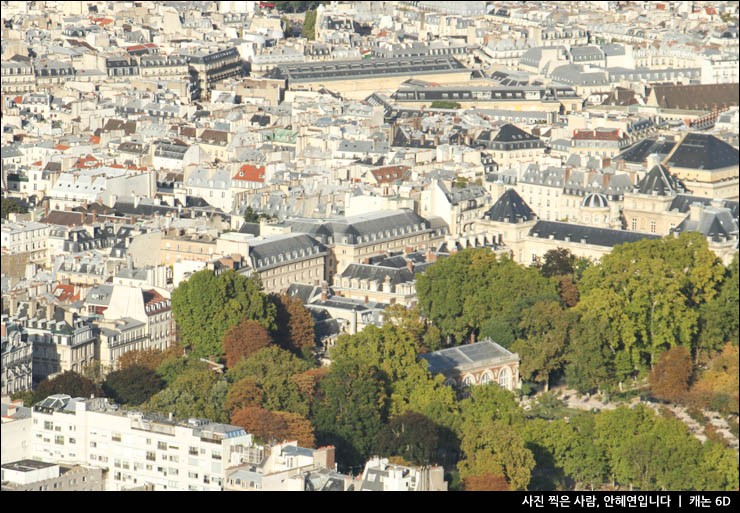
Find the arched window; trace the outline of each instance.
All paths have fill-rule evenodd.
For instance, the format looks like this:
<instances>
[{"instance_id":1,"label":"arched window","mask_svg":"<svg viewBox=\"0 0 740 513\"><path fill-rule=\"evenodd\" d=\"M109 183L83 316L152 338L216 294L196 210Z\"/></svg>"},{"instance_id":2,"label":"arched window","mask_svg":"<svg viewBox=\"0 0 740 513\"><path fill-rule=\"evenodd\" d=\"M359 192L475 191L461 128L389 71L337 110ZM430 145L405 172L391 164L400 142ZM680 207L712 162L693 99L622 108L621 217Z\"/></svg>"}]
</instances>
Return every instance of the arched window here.
<instances>
[{"instance_id":1,"label":"arched window","mask_svg":"<svg viewBox=\"0 0 740 513\"><path fill-rule=\"evenodd\" d=\"M511 373L508 368L502 368L499 373L498 380L499 385L503 388L507 389L511 389L511 382L510 384Z\"/></svg>"},{"instance_id":2,"label":"arched window","mask_svg":"<svg viewBox=\"0 0 740 513\"><path fill-rule=\"evenodd\" d=\"M475 381L474 377L471 375L466 375L463 379L462 383L464 387L468 387L474 385Z\"/></svg>"},{"instance_id":3,"label":"arched window","mask_svg":"<svg viewBox=\"0 0 740 513\"><path fill-rule=\"evenodd\" d=\"M480 384L483 385L487 384L493 381L493 375L490 371L486 371L481 375L480 380Z\"/></svg>"}]
</instances>

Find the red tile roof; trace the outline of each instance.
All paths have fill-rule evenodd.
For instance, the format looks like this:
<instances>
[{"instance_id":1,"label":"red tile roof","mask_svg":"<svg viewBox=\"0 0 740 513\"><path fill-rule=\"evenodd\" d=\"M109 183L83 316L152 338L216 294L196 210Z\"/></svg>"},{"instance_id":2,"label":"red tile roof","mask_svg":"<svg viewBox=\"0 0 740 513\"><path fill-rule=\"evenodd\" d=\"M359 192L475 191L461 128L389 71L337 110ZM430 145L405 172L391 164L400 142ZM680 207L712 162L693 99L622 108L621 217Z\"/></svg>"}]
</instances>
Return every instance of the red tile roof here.
<instances>
[{"instance_id":1,"label":"red tile roof","mask_svg":"<svg viewBox=\"0 0 740 513\"><path fill-rule=\"evenodd\" d=\"M75 286L71 285L57 284L53 292L53 294L60 302L65 303L80 300L80 296L79 292L75 293Z\"/></svg>"},{"instance_id":2,"label":"red tile roof","mask_svg":"<svg viewBox=\"0 0 740 513\"><path fill-rule=\"evenodd\" d=\"M409 178L409 168L405 166L386 166L388 167L383 167L372 170L371 173L379 184L383 184L392 183L399 180L403 180Z\"/></svg>"},{"instance_id":3,"label":"red tile roof","mask_svg":"<svg viewBox=\"0 0 740 513\"><path fill-rule=\"evenodd\" d=\"M98 167L101 165L100 161L91 155L87 155L87 156L79 158L73 167L73 168L80 169Z\"/></svg>"},{"instance_id":4,"label":"red tile roof","mask_svg":"<svg viewBox=\"0 0 740 513\"><path fill-rule=\"evenodd\" d=\"M57 144L54 148L56 150L65 151L69 149L70 147L71 146L61 144Z\"/></svg>"},{"instance_id":5,"label":"red tile roof","mask_svg":"<svg viewBox=\"0 0 740 513\"><path fill-rule=\"evenodd\" d=\"M580 140L605 140L618 141L623 139L626 137L620 135L619 129L609 130L610 131L600 130L577 130L574 132L573 139Z\"/></svg>"},{"instance_id":6,"label":"red tile roof","mask_svg":"<svg viewBox=\"0 0 740 513\"><path fill-rule=\"evenodd\" d=\"M264 183L265 168L264 166L257 168L259 167L247 164L243 164L239 170L233 177L234 180L238 180Z\"/></svg>"}]
</instances>

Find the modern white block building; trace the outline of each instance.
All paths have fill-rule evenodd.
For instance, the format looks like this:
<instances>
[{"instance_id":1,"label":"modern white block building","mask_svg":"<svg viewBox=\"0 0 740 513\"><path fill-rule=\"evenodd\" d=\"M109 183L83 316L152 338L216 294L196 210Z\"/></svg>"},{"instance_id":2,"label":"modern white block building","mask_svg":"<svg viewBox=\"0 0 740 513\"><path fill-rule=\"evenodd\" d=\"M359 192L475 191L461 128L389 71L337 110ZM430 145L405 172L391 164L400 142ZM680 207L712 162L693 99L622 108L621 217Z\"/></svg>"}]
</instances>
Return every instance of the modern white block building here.
<instances>
[{"instance_id":1,"label":"modern white block building","mask_svg":"<svg viewBox=\"0 0 740 513\"><path fill-rule=\"evenodd\" d=\"M32 458L48 462L85 465L106 470L105 490L124 490L148 485L155 490L182 490L215 491L222 490L227 468L240 464L244 453L252 446L252 436L241 427L194 419L183 422L131 411L123 412L103 398L72 398L67 395L53 395L32 408ZM21 443L14 440L4 440L3 443Z\"/></svg>"}]
</instances>

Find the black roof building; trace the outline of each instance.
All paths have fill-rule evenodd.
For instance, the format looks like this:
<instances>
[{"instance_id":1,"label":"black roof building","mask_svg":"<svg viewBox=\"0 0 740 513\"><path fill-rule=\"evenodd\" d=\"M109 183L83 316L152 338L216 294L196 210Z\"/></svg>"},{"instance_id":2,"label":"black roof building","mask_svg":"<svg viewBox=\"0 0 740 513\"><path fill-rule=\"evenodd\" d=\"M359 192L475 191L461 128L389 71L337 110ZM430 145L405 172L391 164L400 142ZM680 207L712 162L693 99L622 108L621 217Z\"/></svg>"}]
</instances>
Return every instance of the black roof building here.
<instances>
[{"instance_id":1,"label":"black roof building","mask_svg":"<svg viewBox=\"0 0 740 513\"><path fill-rule=\"evenodd\" d=\"M289 64L278 66L266 74L266 78L286 80L291 84L319 81L325 82L331 81L368 78L382 76L401 76L457 72L463 72L468 68L451 56L428 56L426 57L374 59L368 60L362 60L315 62L300 64Z\"/></svg>"},{"instance_id":2,"label":"black roof building","mask_svg":"<svg viewBox=\"0 0 740 513\"><path fill-rule=\"evenodd\" d=\"M509 151L533 148L545 148L545 144L537 137L527 132L512 124L507 124L502 126L496 135L487 146L492 150Z\"/></svg>"},{"instance_id":3,"label":"black roof building","mask_svg":"<svg viewBox=\"0 0 740 513\"><path fill-rule=\"evenodd\" d=\"M697 218L690 216L683 221L674 231L680 233L685 231L698 232L709 238L714 242L725 242L731 240L738 241L739 228L737 215L733 215L729 208L718 208L710 206L705 206Z\"/></svg>"},{"instance_id":4,"label":"black roof building","mask_svg":"<svg viewBox=\"0 0 740 513\"><path fill-rule=\"evenodd\" d=\"M396 211L381 211L355 216L338 219L325 220L309 219L291 219L286 221L293 231L309 234L325 244L361 244L392 239L406 234L427 232L432 230L430 222L408 209L403 209Z\"/></svg>"},{"instance_id":5,"label":"black roof building","mask_svg":"<svg viewBox=\"0 0 740 513\"><path fill-rule=\"evenodd\" d=\"M614 158L614 160L622 160L629 163L636 164L642 164L646 162L649 155L654 154L665 155L669 154L676 144L675 142L662 139L655 139L647 138L639 141L627 148Z\"/></svg>"},{"instance_id":6,"label":"black roof building","mask_svg":"<svg viewBox=\"0 0 740 513\"><path fill-rule=\"evenodd\" d=\"M272 236L263 240L249 239L249 257L253 268L259 272L291 262L303 260L327 254L327 247L308 234L297 233Z\"/></svg>"},{"instance_id":7,"label":"black roof building","mask_svg":"<svg viewBox=\"0 0 740 513\"><path fill-rule=\"evenodd\" d=\"M636 186L636 192L642 194L660 196L670 196L687 192L686 188L682 182L677 178L669 173L667 169L661 165L655 165L648 173Z\"/></svg>"},{"instance_id":8,"label":"black roof building","mask_svg":"<svg viewBox=\"0 0 740 513\"><path fill-rule=\"evenodd\" d=\"M715 200L711 198L695 196L684 194L677 194L669 206L669 211L677 211L682 213L686 213L690 211L690 206L696 203L700 203L706 206L712 205L713 203L717 201L721 202L721 207L729 209L734 218L738 218L740 204L738 201L724 200Z\"/></svg>"},{"instance_id":9,"label":"black roof building","mask_svg":"<svg viewBox=\"0 0 740 513\"><path fill-rule=\"evenodd\" d=\"M532 210L514 189L509 189L504 193L488 211L484 214L484 218L493 221L511 223L520 223L536 219L536 215Z\"/></svg>"},{"instance_id":10,"label":"black roof building","mask_svg":"<svg viewBox=\"0 0 740 513\"><path fill-rule=\"evenodd\" d=\"M592 227L568 223L549 221L538 221L529 232L529 236L542 239L552 239L567 242L576 242L605 247L611 247L628 242L634 242L645 239L659 239L661 236L636 232Z\"/></svg>"},{"instance_id":11,"label":"black roof building","mask_svg":"<svg viewBox=\"0 0 740 513\"><path fill-rule=\"evenodd\" d=\"M681 141L670 156L667 163L668 167L677 167L695 169L715 170L738 165L739 155L738 150L727 143L710 134L690 133Z\"/></svg>"}]
</instances>

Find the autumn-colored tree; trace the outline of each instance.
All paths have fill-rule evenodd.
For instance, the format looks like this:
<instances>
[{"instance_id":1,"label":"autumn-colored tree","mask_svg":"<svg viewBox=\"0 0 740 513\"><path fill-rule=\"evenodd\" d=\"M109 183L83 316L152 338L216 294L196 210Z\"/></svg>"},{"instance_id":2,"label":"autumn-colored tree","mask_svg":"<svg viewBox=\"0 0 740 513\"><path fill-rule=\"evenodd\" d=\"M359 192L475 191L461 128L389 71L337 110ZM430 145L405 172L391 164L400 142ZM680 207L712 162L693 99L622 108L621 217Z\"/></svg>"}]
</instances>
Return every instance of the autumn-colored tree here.
<instances>
[{"instance_id":1,"label":"autumn-colored tree","mask_svg":"<svg viewBox=\"0 0 740 513\"><path fill-rule=\"evenodd\" d=\"M267 443L274 441L281 441L282 434L287 428L287 424L283 418L274 414L274 413L257 406L248 406L234 411L231 416L231 423L242 427L249 433L262 442Z\"/></svg>"},{"instance_id":2,"label":"autumn-colored tree","mask_svg":"<svg viewBox=\"0 0 740 513\"><path fill-rule=\"evenodd\" d=\"M475 476L469 476L463 479L463 486L465 491L509 491L510 487L508 482L503 475L486 474L485 475Z\"/></svg>"},{"instance_id":3,"label":"autumn-colored tree","mask_svg":"<svg viewBox=\"0 0 740 513\"><path fill-rule=\"evenodd\" d=\"M274 414L281 418L287 425L282 437L286 440L294 440L298 442L299 446L309 448L315 447L316 443L312 424L307 418L300 414L289 412L274 412Z\"/></svg>"},{"instance_id":4,"label":"autumn-colored tree","mask_svg":"<svg viewBox=\"0 0 740 513\"><path fill-rule=\"evenodd\" d=\"M489 474L498 475L504 475L511 488L518 490L525 490L530 482L532 470L535 466L535 461L532 453L527 447L515 428L500 421L492 421L484 424L467 423L463 426L461 440L461 449L466 457L458 463L458 468L463 479L472 476L477 476Z\"/></svg>"},{"instance_id":5,"label":"autumn-colored tree","mask_svg":"<svg viewBox=\"0 0 740 513\"><path fill-rule=\"evenodd\" d=\"M689 393L689 400L694 406L719 411L725 413L739 413L740 400L738 392L740 388L740 376L738 360L739 352L737 347L729 343L724 347L722 352L710 360L706 369L692 387Z\"/></svg>"},{"instance_id":6,"label":"autumn-colored tree","mask_svg":"<svg viewBox=\"0 0 740 513\"><path fill-rule=\"evenodd\" d=\"M260 405L263 399L263 393L255 377L248 376L241 379L229 387L224 406L227 411L231 412L241 408Z\"/></svg>"},{"instance_id":7,"label":"autumn-colored tree","mask_svg":"<svg viewBox=\"0 0 740 513\"><path fill-rule=\"evenodd\" d=\"M677 346L661 354L657 363L653 368L649 376L649 381L652 388L652 393L656 398L672 402L680 402L685 399L688 390L693 370L693 366L689 352L684 346Z\"/></svg>"},{"instance_id":8,"label":"autumn-colored tree","mask_svg":"<svg viewBox=\"0 0 740 513\"><path fill-rule=\"evenodd\" d=\"M238 324L227 331L223 340L223 344L227 367L232 368L242 359L249 356L270 345L272 340L268 331L256 321L245 318Z\"/></svg>"},{"instance_id":9,"label":"autumn-colored tree","mask_svg":"<svg viewBox=\"0 0 740 513\"><path fill-rule=\"evenodd\" d=\"M318 387L321 380L329 373L329 367L321 367L308 370L294 375L290 377L290 381L296 384L301 395L308 399L309 404L313 402L318 392Z\"/></svg>"},{"instance_id":10,"label":"autumn-colored tree","mask_svg":"<svg viewBox=\"0 0 740 513\"><path fill-rule=\"evenodd\" d=\"M152 370L156 370L159 365L169 358L181 356L183 351L181 346L174 344L165 350L153 349L146 349L130 351L125 353L119 357L118 362L119 371L132 366L138 366L145 367Z\"/></svg>"},{"instance_id":11,"label":"autumn-colored tree","mask_svg":"<svg viewBox=\"0 0 740 513\"><path fill-rule=\"evenodd\" d=\"M275 307L262 292L262 285L258 275L254 275L248 278L231 270L216 275L212 270L203 270L195 273L186 280L181 282L172 293L172 311L178 326L179 342L183 345L190 346L193 354L199 357L207 357L211 355L221 356L223 352L222 341L226 332L245 318L257 321L268 330L275 329Z\"/></svg>"},{"instance_id":12,"label":"autumn-colored tree","mask_svg":"<svg viewBox=\"0 0 740 513\"><path fill-rule=\"evenodd\" d=\"M34 393L34 402L41 401L50 395L61 394L65 394L74 397L78 397L103 396L102 388L90 380L73 371L65 371L65 372L50 379L45 379L39 384Z\"/></svg>"},{"instance_id":13,"label":"autumn-colored tree","mask_svg":"<svg viewBox=\"0 0 740 513\"><path fill-rule=\"evenodd\" d=\"M276 308L276 330L274 334L274 339L282 348L290 351L300 356L310 356L312 350L315 345L315 323L313 317L298 298L288 296L284 294L272 294L270 298Z\"/></svg>"},{"instance_id":14,"label":"autumn-colored tree","mask_svg":"<svg viewBox=\"0 0 740 513\"><path fill-rule=\"evenodd\" d=\"M290 440L297 440L300 446L310 448L315 446L315 438L311 424L303 415L287 412L272 412L259 407L249 406L233 411L231 418L231 423L242 427L261 441L266 443Z\"/></svg>"},{"instance_id":15,"label":"autumn-colored tree","mask_svg":"<svg viewBox=\"0 0 740 513\"><path fill-rule=\"evenodd\" d=\"M292 376L302 373L310 368L310 363L279 347L272 345L257 352L247 358L242 359L237 365L229 369L226 376L230 381L235 382L246 376L253 376L263 392L262 406L272 411L289 411L304 415L308 414L310 397L306 397L301 393L297 384L291 380Z\"/></svg>"},{"instance_id":16,"label":"autumn-colored tree","mask_svg":"<svg viewBox=\"0 0 740 513\"><path fill-rule=\"evenodd\" d=\"M558 279L558 293L559 293L561 302L566 306L570 308L574 307L578 302L580 297L578 289L576 285L573 281L572 277L568 276L560 276Z\"/></svg>"}]
</instances>

